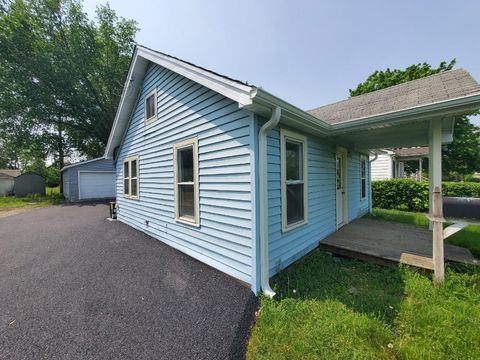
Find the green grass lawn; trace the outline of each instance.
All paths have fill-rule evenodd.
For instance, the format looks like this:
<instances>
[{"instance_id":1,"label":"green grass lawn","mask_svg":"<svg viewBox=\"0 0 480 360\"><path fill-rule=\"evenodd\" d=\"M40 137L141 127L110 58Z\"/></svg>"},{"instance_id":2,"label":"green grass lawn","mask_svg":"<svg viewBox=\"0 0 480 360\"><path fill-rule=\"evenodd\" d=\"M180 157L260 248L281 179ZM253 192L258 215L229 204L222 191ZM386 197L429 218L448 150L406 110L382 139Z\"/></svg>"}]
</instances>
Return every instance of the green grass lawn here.
<instances>
[{"instance_id":1,"label":"green grass lawn","mask_svg":"<svg viewBox=\"0 0 480 360\"><path fill-rule=\"evenodd\" d=\"M36 195L19 198L12 196L4 197L0 197L0 211L6 211L15 209L40 207L54 204L59 203L63 200L63 196L59 193L59 187L50 188L46 187L46 196L40 196Z\"/></svg>"},{"instance_id":2,"label":"green grass lawn","mask_svg":"<svg viewBox=\"0 0 480 360\"><path fill-rule=\"evenodd\" d=\"M277 295L273 300L262 297L259 313L248 344L247 359L475 359L480 359L480 270L472 268L447 268L446 281L443 287L434 287L430 278L410 268L401 266L388 268L355 260L336 258L327 253L317 250L271 279Z\"/></svg>"},{"instance_id":3,"label":"green grass lawn","mask_svg":"<svg viewBox=\"0 0 480 360\"><path fill-rule=\"evenodd\" d=\"M475 257L480 258L480 225L468 225L468 226L455 234L445 239L445 243L464 247L469 249ZM408 224L412 224L424 227L428 227L428 220L424 213L409 212L405 211L380 209L373 209L373 216L370 217L382 220L393 221Z\"/></svg>"}]
</instances>

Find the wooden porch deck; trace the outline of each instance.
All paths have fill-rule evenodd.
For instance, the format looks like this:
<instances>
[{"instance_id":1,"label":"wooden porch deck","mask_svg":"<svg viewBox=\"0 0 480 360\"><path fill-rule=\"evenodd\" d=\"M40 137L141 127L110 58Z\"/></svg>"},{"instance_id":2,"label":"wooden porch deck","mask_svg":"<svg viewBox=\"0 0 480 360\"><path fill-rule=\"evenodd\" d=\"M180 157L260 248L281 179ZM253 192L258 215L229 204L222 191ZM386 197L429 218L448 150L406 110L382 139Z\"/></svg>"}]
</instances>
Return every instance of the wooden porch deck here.
<instances>
[{"instance_id":1,"label":"wooden porch deck","mask_svg":"<svg viewBox=\"0 0 480 360\"><path fill-rule=\"evenodd\" d=\"M320 242L320 249L340 255L373 262L383 265L390 265L394 263L403 263L427 269L433 270L432 253L432 233L428 229L420 228L416 226L384 221L371 219L358 219L343 227ZM452 245L444 245L445 260L480 265L468 249Z\"/></svg>"}]
</instances>

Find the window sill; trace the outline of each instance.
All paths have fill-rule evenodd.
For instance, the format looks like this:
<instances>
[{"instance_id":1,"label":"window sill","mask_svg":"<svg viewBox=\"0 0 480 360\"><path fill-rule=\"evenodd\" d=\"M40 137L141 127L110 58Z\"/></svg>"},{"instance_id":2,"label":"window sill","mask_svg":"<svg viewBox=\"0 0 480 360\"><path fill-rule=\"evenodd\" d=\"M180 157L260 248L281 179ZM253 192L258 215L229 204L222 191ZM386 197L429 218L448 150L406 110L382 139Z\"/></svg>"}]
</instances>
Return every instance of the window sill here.
<instances>
[{"instance_id":1,"label":"window sill","mask_svg":"<svg viewBox=\"0 0 480 360\"><path fill-rule=\"evenodd\" d=\"M296 223L286 226L282 226L282 233L285 233L295 229L304 225L308 224L308 222L307 220L303 220Z\"/></svg>"},{"instance_id":2,"label":"window sill","mask_svg":"<svg viewBox=\"0 0 480 360\"><path fill-rule=\"evenodd\" d=\"M136 200L139 200L139 196L135 196L124 195L122 196L126 199Z\"/></svg>"},{"instance_id":3,"label":"window sill","mask_svg":"<svg viewBox=\"0 0 480 360\"><path fill-rule=\"evenodd\" d=\"M154 116L144 120L145 124L145 126L151 125L152 123L156 122L157 118L158 119L156 115Z\"/></svg>"},{"instance_id":4,"label":"window sill","mask_svg":"<svg viewBox=\"0 0 480 360\"><path fill-rule=\"evenodd\" d=\"M179 223L196 227L200 227L200 226L199 222L195 222L194 220L189 220L185 218L175 218L175 221Z\"/></svg>"}]
</instances>

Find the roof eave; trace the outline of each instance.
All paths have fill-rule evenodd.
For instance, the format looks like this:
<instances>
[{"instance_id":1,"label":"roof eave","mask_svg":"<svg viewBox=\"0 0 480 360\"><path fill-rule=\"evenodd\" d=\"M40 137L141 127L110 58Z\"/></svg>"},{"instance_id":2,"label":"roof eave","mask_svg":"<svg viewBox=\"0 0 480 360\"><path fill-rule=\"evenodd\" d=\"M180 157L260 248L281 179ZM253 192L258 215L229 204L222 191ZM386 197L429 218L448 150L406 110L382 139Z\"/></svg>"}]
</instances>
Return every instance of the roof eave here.
<instances>
[{"instance_id":1,"label":"roof eave","mask_svg":"<svg viewBox=\"0 0 480 360\"><path fill-rule=\"evenodd\" d=\"M132 77L140 63L144 64L144 61L155 63L198 83L235 101L241 106L247 106L252 104L252 100L256 93L256 87L243 84L216 74L169 56L154 51L143 46L137 45L134 50L127 77L109 138L104 155L105 158L112 158L116 146L120 145L127 127L140 90L143 79L133 79ZM124 105L127 98L129 101L128 106Z\"/></svg>"},{"instance_id":2,"label":"roof eave","mask_svg":"<svg viewBox=\"0 0 480 360\"><path fill-rule=\"evenodd\" d=\"M247 109L264 116L268 116L264 111L270 112L274 107L280 107L282 110L282 118L281 122L288 122L300 126L304 129L312 130L315 133L322 135L326 135L331 130L332 126L297 107L266 91L261 88L257 88L252 99L253 101L252 106L243 106Z\"/></svg>"}]
</instances>

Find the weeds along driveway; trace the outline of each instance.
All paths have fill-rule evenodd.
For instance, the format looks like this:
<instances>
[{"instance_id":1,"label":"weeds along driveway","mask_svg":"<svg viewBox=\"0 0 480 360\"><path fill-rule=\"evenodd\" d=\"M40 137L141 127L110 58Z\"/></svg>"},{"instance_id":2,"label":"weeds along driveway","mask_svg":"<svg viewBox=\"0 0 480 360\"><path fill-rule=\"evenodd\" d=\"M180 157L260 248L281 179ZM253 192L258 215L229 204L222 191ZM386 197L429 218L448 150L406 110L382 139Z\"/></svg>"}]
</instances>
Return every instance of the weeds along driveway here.
<instances>
[{"instance_id":1,"label":"weeds along driveway","mask_svg":"<svg viewBox=\"0 0 480 360\"><path fill-rule=\"evenodd\" d=\"M43 208L0 219L0 357L7 359L230 359L243 358L249 329L257 304L252 292L237 281L120 222L110 222L105 219L108 214L107 206L99 204L86 204Z\"/></svg>"}]
</instances>

